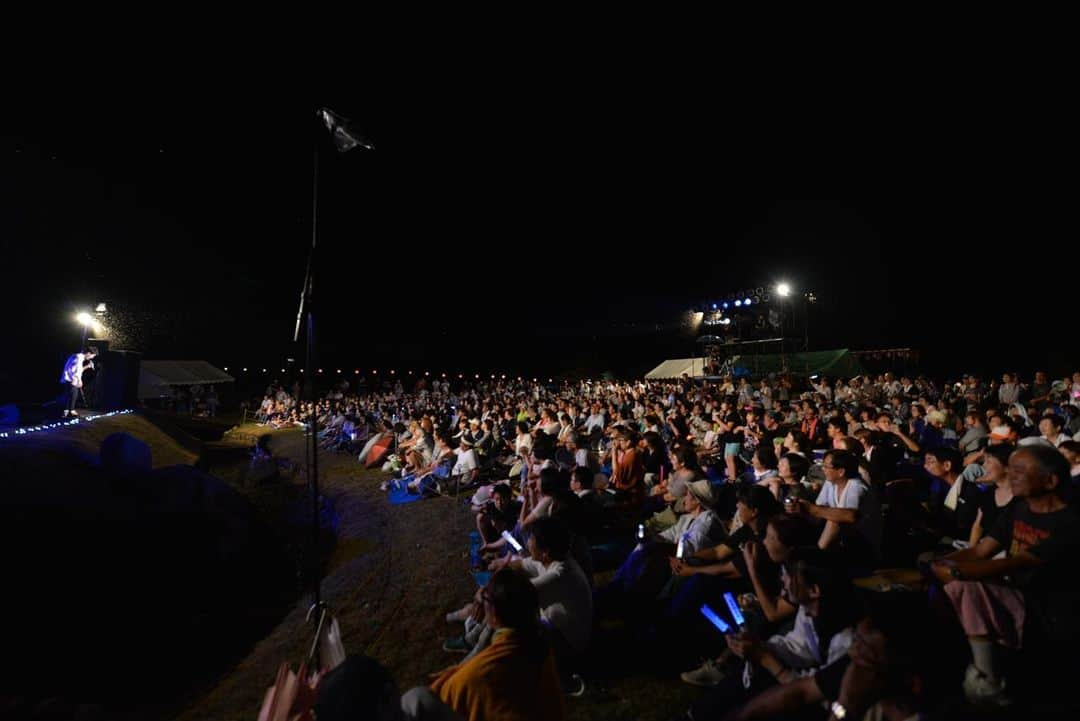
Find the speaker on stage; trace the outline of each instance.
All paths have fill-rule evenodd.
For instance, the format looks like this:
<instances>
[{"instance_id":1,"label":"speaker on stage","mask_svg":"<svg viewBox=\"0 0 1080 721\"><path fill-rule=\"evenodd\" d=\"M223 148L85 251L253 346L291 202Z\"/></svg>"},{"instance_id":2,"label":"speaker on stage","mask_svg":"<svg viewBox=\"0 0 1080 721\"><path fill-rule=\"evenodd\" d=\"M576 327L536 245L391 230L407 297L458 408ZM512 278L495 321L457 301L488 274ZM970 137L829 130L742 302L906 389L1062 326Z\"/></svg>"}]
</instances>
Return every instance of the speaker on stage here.
<instances>
[{"instance_id":1,"label":"speaker on stage","mask_svg":"<svg viewBox=\"0 0 1080 721\"><path fill-rule=\"evenodd\" d=\"M141 354L134 351L115 351L107 350L99 355L94 361L97 372L94 381L90 406L98 410L107 411L135 408L138 403L138 385L140 372Z\"/></svg>"}]
</instances>

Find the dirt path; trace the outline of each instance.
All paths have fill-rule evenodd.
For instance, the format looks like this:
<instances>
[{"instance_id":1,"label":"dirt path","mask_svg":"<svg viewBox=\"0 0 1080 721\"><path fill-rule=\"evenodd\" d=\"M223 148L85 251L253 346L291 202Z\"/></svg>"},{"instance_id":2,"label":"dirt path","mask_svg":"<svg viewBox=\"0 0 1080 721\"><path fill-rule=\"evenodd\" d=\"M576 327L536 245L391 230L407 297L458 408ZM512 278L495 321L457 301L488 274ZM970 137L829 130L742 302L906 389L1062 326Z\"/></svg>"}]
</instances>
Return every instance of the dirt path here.
<instances>
[{"instance_id":1,"label":"dirt path","mask_svg":"<svg viewBox=\"0 0 1080 721\"><path fill-rule=\"evenodd\" d=\"M424 682L428 673L454 661L441 650L441 642L449 629L441 617L470 596L474 588L464 555L469 517L449 500L439 499L398 506L388 504L378 485L385 474L363 470L351 456L320 455L321 493L331 500L339 521L338 544L322 587L324 598L337 613L347 651L368 653L387 665L403 689ZM182 714L182 720L255 719L263 694L282 660L298 664L311 641L312 629L304 623L309 601L305 599L223 679ZM277 434L274 441L277 454L303 460L302 436L298 433Z\"/></svg>"}]
</instances>

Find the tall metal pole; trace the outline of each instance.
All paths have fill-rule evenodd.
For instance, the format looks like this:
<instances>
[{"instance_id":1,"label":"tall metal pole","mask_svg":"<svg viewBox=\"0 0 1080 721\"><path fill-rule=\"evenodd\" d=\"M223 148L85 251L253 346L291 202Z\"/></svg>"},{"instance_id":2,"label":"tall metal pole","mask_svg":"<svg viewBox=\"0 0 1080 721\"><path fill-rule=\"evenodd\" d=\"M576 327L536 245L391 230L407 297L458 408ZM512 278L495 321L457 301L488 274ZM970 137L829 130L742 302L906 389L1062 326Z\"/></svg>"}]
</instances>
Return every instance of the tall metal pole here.
<instances>
[{"instance_id":1,"label":"tall metal pole","mask_svg":"<svg viewBox=\"0 0 1080 721\"><path fill-rule=\"evenodd\" d=\"M311 498L312 528L310 562L314 576L313 589L313 602L317 607L321 602L321 576L316 572L320 530L319 517L318 452L318 411L315 405L316 389L313 368L313 361L315 337L313 293L315 256L317 231L319 150L317 139L313 151L313 196L312 241L305 284L307 326L306 371L305 394L313 405L310 426L310 466L308 473Z\"/></svg>"}]
</instances>

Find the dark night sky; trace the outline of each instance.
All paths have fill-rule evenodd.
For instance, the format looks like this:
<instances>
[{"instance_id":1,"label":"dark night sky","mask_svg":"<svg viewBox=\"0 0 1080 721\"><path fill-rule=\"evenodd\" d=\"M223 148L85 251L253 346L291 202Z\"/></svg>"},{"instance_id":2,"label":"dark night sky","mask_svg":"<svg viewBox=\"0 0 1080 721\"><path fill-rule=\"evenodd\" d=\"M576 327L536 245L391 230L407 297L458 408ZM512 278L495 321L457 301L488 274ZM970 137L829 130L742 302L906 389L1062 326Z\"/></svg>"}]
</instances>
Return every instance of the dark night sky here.
<instances>
[{"instance_id":1,"label":"dark night sky","mask_svg":"<svg viewBox=\"0 0 1080 721\"><path fill-rule=\"evenodd\" d=\"M210 91L162 101L91 97L10 119L0 131L0 240L9 305L6 351L0 359L0 401L51 395L63 360L79 340L70 316L100 299L125 316L126 344L152 358L204 358L223 365L275 366L292 354L291 336L310 233L313 108L324 103L363 125L377 150L322 156L317 314L324 366L535 372L575 367L639 369L691 351L693 343L647 330L705 296L785 278L821 296L810 333L813 347L913 346L948 370L1046 365L1061 371L1074 361L1075 231L1060 222L1067 192L1043 167L1054 133L1046 127L1036 136L962 106L881 103L725 102L677 87L651 89L581 77L569 84L536 87L427 75L408 78L374 78L357 90L317 96Z\"/></svg>"}]
</instances>

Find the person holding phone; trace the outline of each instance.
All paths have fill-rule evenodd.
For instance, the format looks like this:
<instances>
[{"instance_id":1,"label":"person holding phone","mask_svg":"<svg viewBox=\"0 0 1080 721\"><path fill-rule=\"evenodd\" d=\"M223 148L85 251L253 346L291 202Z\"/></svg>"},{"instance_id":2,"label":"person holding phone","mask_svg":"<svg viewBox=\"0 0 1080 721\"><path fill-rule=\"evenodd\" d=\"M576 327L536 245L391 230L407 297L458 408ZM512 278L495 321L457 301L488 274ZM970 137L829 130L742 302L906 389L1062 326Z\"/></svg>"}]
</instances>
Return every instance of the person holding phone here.
<instances>
[{"instance_id":1,"label":"person holding phone","mask_svg":"<svg viewBox=\"0 0 1080 721\"><path fill-rule=\"evenodd\" d=\"M651 604L671 577L670 558L677 554L680 544L684 556L690 557L700 549L716 543L711 538L718 521L711 509L714 502L711 484L704 479L688 484L685 502L686 513L679 518L675 525L639 544L620 566L611 582L598 591L598 602L604 611L625 611L624 601L628 597Z\"/></svg>"},{"instance_id":2,"label":"person holding phone","mask_svg":"<svg viewBox=\"0 0 1080 721\"><path fill-rule=\"evenodd\" d=\"M725 644L737 661L734 670L742 666L742 673L729 673L691 707L691 718L722 718L734 708L769 688L810 676L845 659L854 638L854 628L861 614L854 589L842 565L834 555L812 548L802 548L795 551L784 566L783 581L785 593L798 607L794 626L790 632L763 640L746 627L723 636Z\"/></svg>"}]
</instances>

